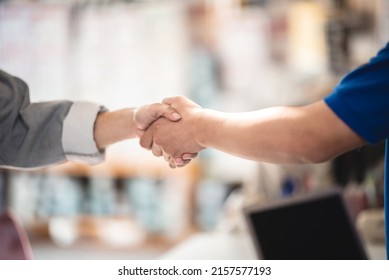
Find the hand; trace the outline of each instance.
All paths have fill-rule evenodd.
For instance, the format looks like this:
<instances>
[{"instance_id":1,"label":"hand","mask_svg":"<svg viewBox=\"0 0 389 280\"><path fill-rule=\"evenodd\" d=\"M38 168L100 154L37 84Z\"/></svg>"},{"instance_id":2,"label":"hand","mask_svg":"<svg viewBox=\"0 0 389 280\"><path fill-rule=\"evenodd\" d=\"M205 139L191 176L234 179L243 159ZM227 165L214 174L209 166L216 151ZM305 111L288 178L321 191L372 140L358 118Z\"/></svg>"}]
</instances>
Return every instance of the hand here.
<instances>
[{"instance_id":1,"label":"hand","mask_svg":"<svg viewBox=\"0 0 389 280\"><path fill-rule=\"evenodd\" d=\"M131 108L127 108L110 112L103 112L98 115L95 122L94 131L94 138L99 149L103 149L109 145L126 139L137 137L141 137L145 130L156 120L162 117L169 119L171 121L177 121L181 119L181 117L174 108L166 104L154 103L156 104L146 105L135 109Z\"/></svg>"},{"instance_id":2,"label":"hand","mask_svg":"<svg viewBox=\"0 0 389 280\"><path fill-rule=\"evenodd\" d=\"M181 119L181 117L174 108L167 104L155 103L154 104L146 105L136 108L133 116L135 127L136 127L135 132L137 137L141 137L146 129L155 121L160 118L163 117L171 121L177 121Z\"/></svg>"},{"instance_id":3,"label":"hand","mask_svg":"<svg viewBox=\"0 0 389 280\"><path fill-rule=\"evenodd\" d=\"M198 152L205 148L196 141L196 134L197 124L196 119L202 109L199 105L184 97L178 96L179 97L168 98L163 101L163 104L168 105L175 109L182 117L180 120L174 123L162 118L154 122L143 134L140 141L141 146L152 151L155 156L164 156L165 160L169 162L170 167L184 166L190 162L190 160L197 156Z\"/></svg>"}]
</instances>

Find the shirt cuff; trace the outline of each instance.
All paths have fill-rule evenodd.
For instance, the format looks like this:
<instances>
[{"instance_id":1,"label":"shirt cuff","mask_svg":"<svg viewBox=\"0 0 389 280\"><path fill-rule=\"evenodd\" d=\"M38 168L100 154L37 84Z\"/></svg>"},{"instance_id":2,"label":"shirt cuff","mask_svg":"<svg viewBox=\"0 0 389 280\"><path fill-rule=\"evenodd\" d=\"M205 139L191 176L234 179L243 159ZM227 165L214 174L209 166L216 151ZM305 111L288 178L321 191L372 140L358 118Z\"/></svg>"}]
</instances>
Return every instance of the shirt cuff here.
<instances>
[{"instance_id":1,"label":"shirt cuff","mask_svg":"<svg viewBox=\"0 0 389 280\"><path fill-rule=\"evenodd\" d=\"M69 111L63 123L62 142L63 150L67 160L82 162L90 164L96 164L104 161L105 151L103 150L99 150L94 139L94 126L97 116L100 112L107 111L107 109L100 105L88 102L74 102Z\"/></svg>"}]
</instances>

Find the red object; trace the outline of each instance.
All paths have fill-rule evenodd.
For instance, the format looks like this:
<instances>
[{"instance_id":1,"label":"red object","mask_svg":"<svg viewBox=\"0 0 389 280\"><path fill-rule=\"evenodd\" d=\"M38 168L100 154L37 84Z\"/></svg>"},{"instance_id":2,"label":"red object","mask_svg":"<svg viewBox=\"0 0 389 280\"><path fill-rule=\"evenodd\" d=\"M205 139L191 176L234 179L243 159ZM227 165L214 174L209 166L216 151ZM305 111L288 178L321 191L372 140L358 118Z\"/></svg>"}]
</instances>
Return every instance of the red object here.
<instances>
[{"instance_id":1,"label":"red object","mask_svg":"<svg viewBox=\"0 0 389 280\"><path fill-rule=\"evenodd\" d=\"M5 210L0 216L0 259L5 260L25 260L32 259L32 252L29 240L25 231L21 223L17 217L9 210Z\"/></svg>"}]
</instances>

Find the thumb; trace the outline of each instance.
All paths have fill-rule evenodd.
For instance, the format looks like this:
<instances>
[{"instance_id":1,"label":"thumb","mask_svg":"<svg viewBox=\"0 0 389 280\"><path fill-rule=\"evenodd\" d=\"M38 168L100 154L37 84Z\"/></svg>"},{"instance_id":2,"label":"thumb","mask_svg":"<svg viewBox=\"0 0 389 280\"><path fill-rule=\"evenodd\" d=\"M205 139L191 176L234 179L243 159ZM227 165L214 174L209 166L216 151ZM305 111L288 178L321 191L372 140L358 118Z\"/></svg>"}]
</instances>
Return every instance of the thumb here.
<instances>
[{"instance_id":1,"label":"thumb","mask_svg":"<svg viewBox=\"0 0 389 280\"><path fill-rule=\"evenodd\" d=\"M181 115L175 109L169 105L165 104L157 104L159 105L158 112L158 118L160 117L164 117L172 121L177 121L181 119Z\"/></svg>"},{"instance_id":2,"label":"thumb","mask_svg":"<svg viewBox=\"0 0 389 280\"><path fill-rule=\"evenodd\" d=\"M174 108L167 104L155 103L150 105L147 109L150 120L150 124L156 120L161 117L164 117L172 121L177 121L181 119L180 115Z\"/></svg>"},{"instance_id":3,"label":"thumb","mask_svg":"<svg viewBox=\"0 0 389 280\"><path fill-rule=\"evenodd\" d=\"M163 104L172 105L177 98L178 97L166 97L168 98L164 98L162 101Z\"/></svg>"},{"instance_id":4,"label":"thumb","mask_svg":"<svg viewBox=\"0 0 389 280\"><path fill-rule=\"evenodd\" d=\"M166 104L155 103L149 105L143 106L136 109L134 116L134 120L138 128L142 130L146 129L155 121L161 117L164 117L172 121L177 121L181 119L181 117L175 109L170 106Z\"/></svg>"}]
</instances>

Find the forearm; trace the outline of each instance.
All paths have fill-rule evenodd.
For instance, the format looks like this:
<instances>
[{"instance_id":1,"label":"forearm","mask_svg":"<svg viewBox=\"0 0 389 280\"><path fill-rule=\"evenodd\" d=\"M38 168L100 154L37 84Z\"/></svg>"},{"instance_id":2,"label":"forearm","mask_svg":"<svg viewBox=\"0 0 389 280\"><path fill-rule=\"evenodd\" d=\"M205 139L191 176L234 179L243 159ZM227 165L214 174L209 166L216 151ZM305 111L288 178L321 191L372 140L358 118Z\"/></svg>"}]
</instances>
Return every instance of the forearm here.
<instances>
[{"instance_id":1,"label":"forearm","mask_svg":"<svg viewBox=\"0 0 389 280\"><path fill-rule=\"evenodd\" d=\"M357 147L363 144L363 140L346 127L329 109L326 105L320 102L306 107L277 107L245 113L222 113L205 109L199 118L197 129L198 141L201 146L213 148L238 156L253 160L275 163L305 163L320 162L330 159L338 154Z\"/></svg>"},{"instance_id":2,"label":"forearm","mask_svg":"<svg viewBox=\"0 0 389 280\"><path fill-rule=\"evenodd\" d=\"M272 108L264 110L239 114L231 113L223 113L212 111L208 111L204 116L200 122L203 129L199 129L199 142L201 146L212 148L241 157L253 160L277 163L306 162L305 155L306 151L300 149L298 138L304 138L298 135L306 133L303 131L296 131L297 126L294 125L296 116L281 117L282 113L294 111L287 108Z\"/></svg>"},{"instance_id":3,"label":"forearm","mask_svg":"<svg viewBox=\"0 0 389 280\"><path fill-rule=\"evenodd\" d=\"M96 143L98 148L102 149L114 143L131 138L136 137L136 129L134 121L134 110L130 108L109 112L103 112L98 115L96 119L94 130L94 135Z\"/></svg>"}]
</instances>

